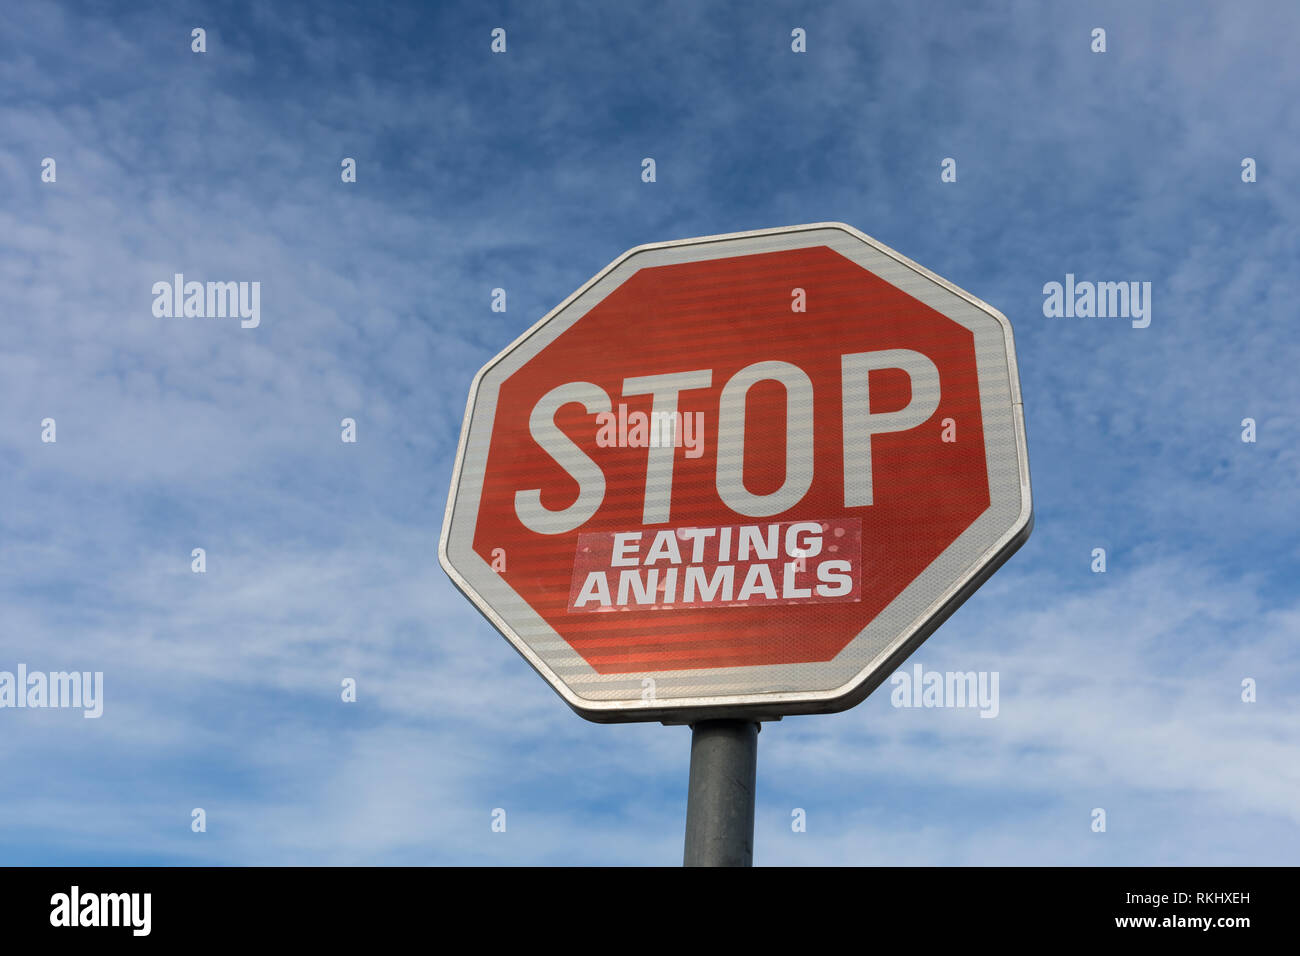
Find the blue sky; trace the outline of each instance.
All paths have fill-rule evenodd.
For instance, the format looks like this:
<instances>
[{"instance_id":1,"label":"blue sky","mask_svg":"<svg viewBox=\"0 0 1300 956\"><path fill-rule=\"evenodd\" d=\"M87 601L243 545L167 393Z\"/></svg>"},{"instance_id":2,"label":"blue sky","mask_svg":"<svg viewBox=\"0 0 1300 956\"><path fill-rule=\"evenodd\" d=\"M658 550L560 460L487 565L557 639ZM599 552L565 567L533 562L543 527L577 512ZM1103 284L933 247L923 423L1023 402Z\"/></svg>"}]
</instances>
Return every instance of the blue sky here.
<instances>
[{"instance_id":1,"label":"blue sky","mask_svg":"<svg viewBox=\"0 0 1300 956\"><path fill-rule=\"evenodd\" d=\"M451 586L437 564L437 540L466 391L479 366L622 251L640 243L824 220L846 221L996 306L1016 328L1037 518L1031 541L911 659L930 669L1001 673L1000 714L891 708L886 686L853 711L766 724L760 739L756 864L1288 864L1300 850L1300 532L1297 158L1300 76L1290 52L1300 16L1294 3L1156 3L528 4L6 4L0 45L0 669L103 670L105 713L0 709L0 864L678 864L690 731L653 725L599 726L579 720ZM150 287L178 271L193 279L260 281L262 324L155 318ZM1043 284L1078 278L1152 282L1152 324L1043 316ZM358 703L339 702L341 677L358 678ZM492 28L507 29L508 53L489 53ZM358 444L338 441L345 416L358 420ZM207 549L207 574L190 573L191 548ZM339 181L342 157L357 159L357 183ZM940 183L942 158L957 159L958 182ZM1089 570L1094 547L1108 549L1107 574ZM792 28L807 30L807 54L790 52ZM1107 809L1107 833L1090 831L1092 807ZM488 308L496 286L509 290L505 315ZM207 29L207 53L190 52L192 28ZM191 808L206 809L207 833L190 832ZM1089 51L1092 28L1107 29L1107 52ZM45 417L57 419L57 444L39 441ZM657 183L640 181L644 156L657 159ZM1257 160L1258 182L1241 182L1242 158ZM1258 681L1258 702L1240 701L1244 677ZM1244 417L1257 420L1258 442L1240 441ZM794 807L807 810L807 833L790 831ZM57 160L57 182L41 182L42 158ZM508 810L507 832L490 831L495 807Z\"/></svg>"}]
</instances>

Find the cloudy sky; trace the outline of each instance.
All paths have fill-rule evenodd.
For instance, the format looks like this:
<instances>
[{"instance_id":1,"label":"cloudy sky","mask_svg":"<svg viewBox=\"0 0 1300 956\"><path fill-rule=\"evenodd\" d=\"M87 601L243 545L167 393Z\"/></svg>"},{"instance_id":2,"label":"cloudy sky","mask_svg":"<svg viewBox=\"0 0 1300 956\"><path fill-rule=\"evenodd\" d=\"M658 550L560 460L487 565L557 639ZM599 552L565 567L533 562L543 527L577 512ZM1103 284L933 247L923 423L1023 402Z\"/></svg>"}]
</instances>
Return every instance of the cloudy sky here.
<instances>
[{"instance_id":1,"label":"cloudy sky","mask_svg":"<svg viewBox=\"0 0 1300 956\"><path fill-rule=\"evenodd\" d=\"M627 248L646 242L827 220L848 222L997 307L1016 328L1037 521L1031 541L911 659L929 669L1000 672L1000 713L891 708L887 686L850 712L765 724L760 740L756 864L1289 864L1300 854L1300 526L1297 152L1300 139L1299 6L1277 3L807 3L119 4L6 4L0 48L0 669L103 671L104 716L88 721L77 710L0 710L0 864L679 864L690 731L657 725L597 726L577 718L453 588L437 564L437 542L468 383L481 364ZM155 317L151 287L179 272L193 279L261 282L261 323ZM1152 283L1152 323L1043 316L1043 285L1065 277ZM357 419L357 444L339 441L341 418ZM508 312L490 311L491 288L508 289ZM358 679L358 702L339 701L345 676ZM507 30L507 53L490 53L492 28ZM939 181L943 158L956 158L958 182ZM657 159L657 183L640 181L645 156ZM342 158L356 159L357 183L341 182ZM807 53L790 51L793 28L807 30ZM207 550L206 574L189 569L194 547ZM1091 831L1093 807L1107 810L1106 833ZM1096 547L1107 549L1107 573L1090 571ZM206 29L206 53L191 52L193 28ZM1106 29L1106 53L1091 52L1093 28ZM807 832L791 831L792 809L807 811ZM1243 679L1257 681L1257 702L1241 701ZM506 833L490 830L496 807L508 812ZM1242 182L1243 158L1256 160L1257 182ZM195 807L206 810L207 832L190 830Z\"/></svg>"}]
</instances>

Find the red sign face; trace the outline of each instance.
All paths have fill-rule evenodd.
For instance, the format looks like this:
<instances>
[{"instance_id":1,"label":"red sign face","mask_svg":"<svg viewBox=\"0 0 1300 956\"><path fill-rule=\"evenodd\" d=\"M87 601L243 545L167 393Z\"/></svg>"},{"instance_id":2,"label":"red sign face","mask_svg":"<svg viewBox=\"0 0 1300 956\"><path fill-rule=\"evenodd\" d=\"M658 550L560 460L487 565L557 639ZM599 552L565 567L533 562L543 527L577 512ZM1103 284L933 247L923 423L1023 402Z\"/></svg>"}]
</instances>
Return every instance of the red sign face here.
<instances>
[{"instance_id":1,"label":"red sign face","mask_svg":"<svg viewBox=\"0 0 1300 956\"><path fill-rule=\"evenodd\" d=\"M845 707L883 665L896 662L972 589L981 570L1005 558L1029 533L1028 475L1009 327L1003 317L848 227L826 225L641 248L622 258L480 373L469 415L443 543L443 561L453 578L579 711L596 719L661 719L672 712L788 712Z\"/></svg>"}]
</instances>

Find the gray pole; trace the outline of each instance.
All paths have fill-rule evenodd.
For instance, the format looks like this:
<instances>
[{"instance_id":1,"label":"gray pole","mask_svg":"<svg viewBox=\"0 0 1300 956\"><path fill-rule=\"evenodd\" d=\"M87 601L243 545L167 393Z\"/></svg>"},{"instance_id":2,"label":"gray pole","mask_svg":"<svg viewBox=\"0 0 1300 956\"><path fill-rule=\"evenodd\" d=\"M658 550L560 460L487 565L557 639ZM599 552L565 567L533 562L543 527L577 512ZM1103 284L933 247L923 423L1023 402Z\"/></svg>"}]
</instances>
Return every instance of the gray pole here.
<instances>
[{"instance_id":1,"label":"gray pole","mask_svg":"<svg viewBox=\"0 0 1300 956\"><path fill-rule=\"evenodd\" d=\"M752 866L758 723L747 720L705 720L692 724L692 736L685 837L684 866Z\"/></svg>"}]
</instances>

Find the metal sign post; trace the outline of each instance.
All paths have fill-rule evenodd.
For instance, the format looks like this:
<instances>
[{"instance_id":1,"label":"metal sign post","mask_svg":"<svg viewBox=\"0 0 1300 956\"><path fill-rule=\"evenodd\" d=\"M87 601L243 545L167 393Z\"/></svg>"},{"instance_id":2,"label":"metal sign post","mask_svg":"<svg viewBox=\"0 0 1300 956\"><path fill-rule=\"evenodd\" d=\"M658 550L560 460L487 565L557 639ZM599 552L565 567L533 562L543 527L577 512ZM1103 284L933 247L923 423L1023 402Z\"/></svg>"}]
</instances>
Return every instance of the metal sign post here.
<instances>
[{"instance_id":1,"label":"metal sign post","mask_svg":"<svg viewBox=\"0 0 1300 956\"><path fill-rule=\"evenodd\" d=\"M707 720L693 723L685 837L684 866L752 866L753 851L758 723L744 720Z\"/></svg>"}]
</instances>

